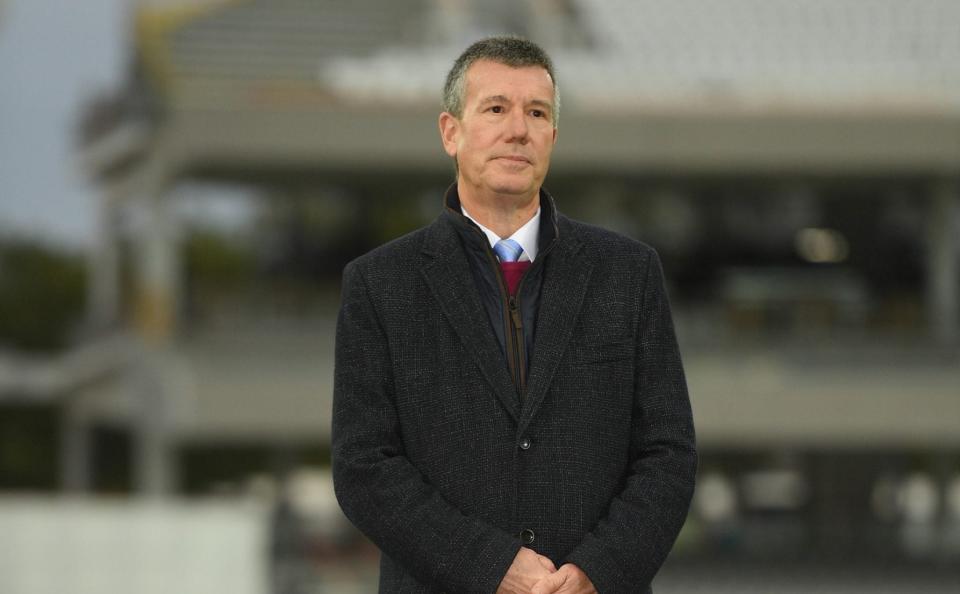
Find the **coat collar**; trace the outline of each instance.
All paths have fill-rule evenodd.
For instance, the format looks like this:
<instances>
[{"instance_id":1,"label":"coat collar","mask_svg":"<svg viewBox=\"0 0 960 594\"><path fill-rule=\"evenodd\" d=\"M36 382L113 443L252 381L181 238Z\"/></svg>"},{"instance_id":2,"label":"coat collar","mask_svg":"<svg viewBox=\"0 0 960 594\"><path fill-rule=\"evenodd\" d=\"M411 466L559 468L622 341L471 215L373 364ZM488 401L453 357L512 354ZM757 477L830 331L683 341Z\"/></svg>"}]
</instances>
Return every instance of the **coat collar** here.
<instances>
[{"instance_id":1,"label":"coat collar","mask_svg":"<svg viewBox=\"0 0 960 594\"><path fill-rule=\"evenodd\" d=\"M536 325L535 341L522 409L499 346L487 319L464 250L464 243L470 242L471 249L481 246L490 247L482 231L461 213L455 185L448 190L444 203L444 212L428 228L422 251L426 257L421 271L439 306L505 408L523 430L537 411L543 400L572 335L589 280L592 264L569 221L558 214L552 197L541 189L541 206L540 255L536 262L544 268L540 302Z\"/></svg>"},{"instance_id":2,"label":"coat collar","mask_svg":"<svg viewBox=\"0 0 960 594\"><path fill-rule=\"evenodd\" d=\"M472 221L462 214L461 205L455 182L446 191L443 201L443 210L441 217L446 218L454 227L460 231L466 241L470 242L470 247L474 248L484 245L483 241L474 246L475 229L485 239L482 230ZM547 250L553 242L559 238L558 215L554 199L545 189L540 189L540 197L541 217L538 238L538 253Z\"/></svg>"},{"instance_id":3,"label":"coat collar","mask_svg":"<svg viewBox=\"0 0 960 594\"><path fill-rule=\"evenodd\" d=\"M505 408L516 422L519 417L519 403L514 385L503 359L499 346L488 321L458 232L453 221L444 213L429 227L422 251L427 257L420 271L441 310ZM474 228L478 241L487 241L478 228ZM466 218L459 216L472 225Z\"/></svg>"}]
</instances>

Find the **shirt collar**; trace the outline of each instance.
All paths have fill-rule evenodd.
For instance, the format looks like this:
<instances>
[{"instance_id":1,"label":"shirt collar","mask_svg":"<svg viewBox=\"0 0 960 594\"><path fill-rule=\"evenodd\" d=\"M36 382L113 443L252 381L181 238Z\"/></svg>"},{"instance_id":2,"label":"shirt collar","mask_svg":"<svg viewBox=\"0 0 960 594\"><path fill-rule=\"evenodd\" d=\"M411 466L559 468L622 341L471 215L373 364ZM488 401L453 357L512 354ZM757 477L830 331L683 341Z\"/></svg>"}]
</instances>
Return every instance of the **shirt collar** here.
<instances>
[{"instance_id":1,"label":"shirt collar","mask_svg":"<svg viewBox=\"0 0 960 594\"><path fill-rule=\"evenodd\" d=\"M528 221L508 238L513 240L520 244L524 254L520 256L519 261L528 260L532 262L535 258L537 254L541 212L541 208L539 205L536 211L532 218ZM486 236L492 249L502 238L472 217L461 204L460 208L463 214L480 228Z\"/></svg>"}]
</instances>

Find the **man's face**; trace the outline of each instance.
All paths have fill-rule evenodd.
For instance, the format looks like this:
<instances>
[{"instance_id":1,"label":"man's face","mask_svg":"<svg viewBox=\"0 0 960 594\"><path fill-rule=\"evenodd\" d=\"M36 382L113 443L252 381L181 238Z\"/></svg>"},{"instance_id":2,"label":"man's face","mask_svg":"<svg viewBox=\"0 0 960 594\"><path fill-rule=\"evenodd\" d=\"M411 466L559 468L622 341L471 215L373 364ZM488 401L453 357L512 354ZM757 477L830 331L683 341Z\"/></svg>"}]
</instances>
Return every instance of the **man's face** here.
<instances>
[{"instance_id":1,"label":"man's face","mask_svg":"<svg viewBox=\"0 0 960 594\"><path fill-rule=\"evenodd\" d=\"M546 175L552 150L556 140L556 129L554 125L553 83L547 71L539 66L515 68L488 60L479 60L470 66L465 77L466 86L462 118L458 119L448 112L440 115L440 131L446 152L457 160L459 171L458 183L462 192L469 192L476 196L493 194L515 196L520 199L536 195Z\"/></svg>"}]
</instances>

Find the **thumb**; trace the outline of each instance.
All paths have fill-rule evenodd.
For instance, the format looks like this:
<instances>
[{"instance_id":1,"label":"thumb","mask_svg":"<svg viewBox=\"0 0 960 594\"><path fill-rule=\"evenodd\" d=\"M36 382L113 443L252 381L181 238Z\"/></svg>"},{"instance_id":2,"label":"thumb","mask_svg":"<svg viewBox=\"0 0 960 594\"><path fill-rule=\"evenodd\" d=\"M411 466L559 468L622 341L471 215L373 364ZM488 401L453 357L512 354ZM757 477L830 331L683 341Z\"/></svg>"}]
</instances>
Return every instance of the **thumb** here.
<instances>
[{"instance_id":1,"label":"thumb","mask_svg":"<svg viewBox=\"0 0 960 594\"><path fill-rule=\"evenodd\" d=\"M546 576L536 583L531 590L531 594L551 594L555 592L563 585L566 580L565 575L561 573L553 573L547 576Z\"/></svg>"}]
</instances>

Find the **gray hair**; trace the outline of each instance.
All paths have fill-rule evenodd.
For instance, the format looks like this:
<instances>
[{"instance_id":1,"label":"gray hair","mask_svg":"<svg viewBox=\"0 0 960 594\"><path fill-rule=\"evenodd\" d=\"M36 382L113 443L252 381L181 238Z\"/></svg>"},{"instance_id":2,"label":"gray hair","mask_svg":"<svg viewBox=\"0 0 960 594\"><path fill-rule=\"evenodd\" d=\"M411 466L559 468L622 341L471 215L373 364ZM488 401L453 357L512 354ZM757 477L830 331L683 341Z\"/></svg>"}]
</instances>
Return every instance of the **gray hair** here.
<instances>
[{"instance_id":1,"label":"gray hair","mask_svg":"<svg viewBox=\"0 0 960 594\"><path fill-rule=\"evenodd\" d=\"M472 64L479 60L489 60L515 68L538 66L546 70L550 76L554 88L553 107L553 124L556 128L559 118L560 100L558 87L551 59L542 48L530 41L517 36L496 36L483 39L472 44L459 56L448 73L444 87L441 108L459 119L463 116L466 88L466 72Z\"/></svg>"}]
</instances>

